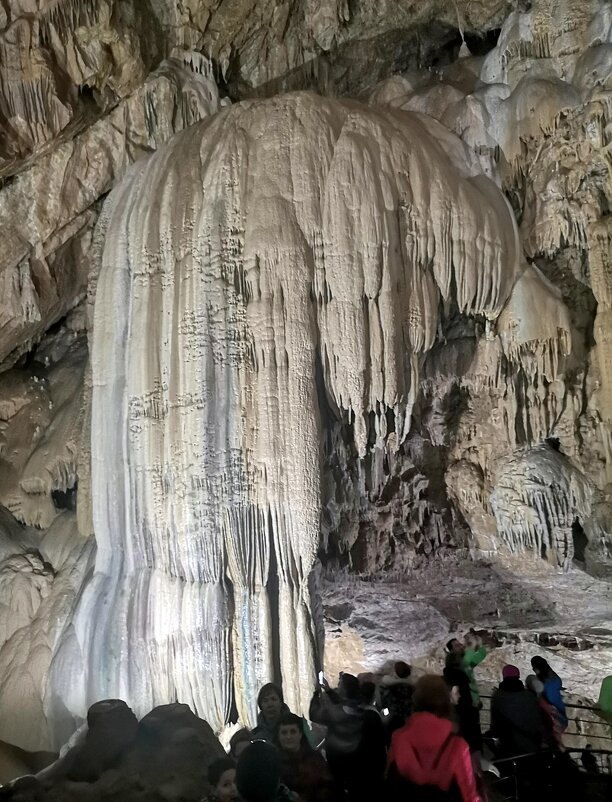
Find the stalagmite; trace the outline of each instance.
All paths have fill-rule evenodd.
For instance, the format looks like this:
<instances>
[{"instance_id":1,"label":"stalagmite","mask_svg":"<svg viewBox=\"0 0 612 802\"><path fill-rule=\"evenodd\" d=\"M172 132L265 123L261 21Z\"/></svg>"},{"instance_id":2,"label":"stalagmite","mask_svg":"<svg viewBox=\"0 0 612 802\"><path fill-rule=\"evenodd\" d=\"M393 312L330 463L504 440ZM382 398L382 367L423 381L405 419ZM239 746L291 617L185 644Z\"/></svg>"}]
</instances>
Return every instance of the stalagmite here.
<instances>
[{"instance_id":1,"label":"stalagmite","mask_svg":"<svg viewBox=\"0 0 612 802\"><path fill-rule=\"evenodd\" d=\"M28 530L21 531L0 514L0 589L3 605L8 606L3 619L10 622L10 628L0 630L0 740L19 745L28 751L47 750L50 741L49 716L53 716L55 734L58 741L65 742L74 731L74 721L66 718L62 707L50 710L45 698L51 660L60 642L64 643L72 637L66 624L90 564L95 543L80 536L73 512L62 512L41 538Z\"/></svg>"},{"instance_id":2,"label":"stalagmite","mask_svg":"<svg viewBox=\"0 0 612 802\"><path fill-rule=\"evenodd\" d=\"M554 381L559 374L559 362L571 353L571 334L572 330L569 311L563 302L560 291L550 283L535 266L528 266L513 289L512 294L497 323L503 351L507 359L529 371L532 383L537 384L538 376ZM531 365L529 360L532 355L535 359Z\"/></svg>"}]
</instances>

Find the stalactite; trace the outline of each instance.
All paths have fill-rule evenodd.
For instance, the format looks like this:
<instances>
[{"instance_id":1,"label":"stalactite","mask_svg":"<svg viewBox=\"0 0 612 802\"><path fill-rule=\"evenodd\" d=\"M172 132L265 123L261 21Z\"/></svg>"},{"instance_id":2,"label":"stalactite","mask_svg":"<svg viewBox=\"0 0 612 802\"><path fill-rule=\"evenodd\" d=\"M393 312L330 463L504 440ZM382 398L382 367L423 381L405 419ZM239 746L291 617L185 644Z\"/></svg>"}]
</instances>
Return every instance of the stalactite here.
<instances>
[{"instance_id":1,"label":"stalactite","mask_svg":"<svg viewBox=\"0 0 612 802\"><path fill-rule=\"evenodd\" d=\"M0 253L0 289L5 300L0 318L0 360L5 359L18 345L27 346L25 331L33 338L61 316L58 296L62 299L64 315L86 289L89 261L85 254L68 258L63 249L81 230L84 243L90 234L96 215L92 207L123 174L133 161L158 147L176 132L217 111L220 105L217 89L211 77L185 70L177 57L163 63L141 87L108 114L72 140L61 144L18 177L0 196L0 223L2 227L4 247ZM67 300L62 298L64 281L74 294Z\"/></svg>"},{"instance_id":2,"label":"stalactite","mask_svg":"<svg viewBox=\"0 0 612 802\"><path fill-rule=\"evenodd\" d=\"M491 505L496 521L498 532L509 549L515 554L530 549L537 558L545 555L550 557L561 567L567 570L573 557L572 524L577 520L585 523L591 518L593 495L593 489L582 474L567 458L548 446L543 445L524 449L509 457L500 460L495 474Z\"/></svg>"}]
</instances>

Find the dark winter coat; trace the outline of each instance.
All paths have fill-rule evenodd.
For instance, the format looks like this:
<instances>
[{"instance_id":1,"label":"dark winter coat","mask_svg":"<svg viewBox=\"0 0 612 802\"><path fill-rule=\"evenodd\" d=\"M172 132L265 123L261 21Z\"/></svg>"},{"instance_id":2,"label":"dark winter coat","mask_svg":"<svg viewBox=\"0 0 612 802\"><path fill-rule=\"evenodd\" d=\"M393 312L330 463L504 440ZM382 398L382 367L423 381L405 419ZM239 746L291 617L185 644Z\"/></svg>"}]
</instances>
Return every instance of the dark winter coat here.
<instances>
[{"instance_id":1,"label":"dark winter coat","mask_svg":"<svg viewBox=\"0 0 612 802\"><path fill-rule=\"evenodd\" d=\"M332 776L327 764L321 753L305 745L298 753L290 753L281 749L282 779L285 785L297 794L303 802L333 802L338 798Z\"/></svg>"},{"instance_id":2,"label":"dark winter coat","mask_svg":"<svg viewBox=\"0 0 612 802\"><path fill-rule=\"evenodd\" d=\"M547 739L546 724L536 697L525 689L521 680L512 678L503 681L493 695L491 703L491 733L500 740L500 753L505 757L537 751L542 748Z\"/></svg>"}]
</instances>

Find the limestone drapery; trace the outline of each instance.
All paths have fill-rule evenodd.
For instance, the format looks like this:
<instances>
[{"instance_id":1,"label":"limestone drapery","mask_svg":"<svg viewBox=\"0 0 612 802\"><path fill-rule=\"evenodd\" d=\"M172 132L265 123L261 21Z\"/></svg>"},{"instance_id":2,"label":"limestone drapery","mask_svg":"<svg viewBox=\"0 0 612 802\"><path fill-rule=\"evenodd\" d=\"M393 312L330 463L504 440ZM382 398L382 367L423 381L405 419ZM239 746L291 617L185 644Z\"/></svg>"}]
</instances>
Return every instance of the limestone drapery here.
<instances>
[{"instance_id":1,"label":"limestone drapery","mask_svg":"<svg viewBox=\"0 0 612 802\"><path fill-rule=\"evenodd\" d=\"M294 710L307 709L318 655L308 585L319 542L321 431L315 385L316 360L320 357L325 389L335 407L352 416L356 449L367 449L367 415L393 412L399 439L407 433L419 375L419 356L433 344L442 301L453 297L462 311L496 318L508 298L520 270L516 228L507 201L438 124L413 114L298 94L237 105L181 134L129 174L108 200L98 231L100 255L92 345L92 496L98 553L95 574L84 590L73 619L72 656L85 667L69 691L56 674L54 692L76 717L94 699L120 695L138 712L178 697L218 727L228 718L233 692L242 720L253 721L255 688L274 675L276 649L287 701Z\"/></svg>"}]
</instances>

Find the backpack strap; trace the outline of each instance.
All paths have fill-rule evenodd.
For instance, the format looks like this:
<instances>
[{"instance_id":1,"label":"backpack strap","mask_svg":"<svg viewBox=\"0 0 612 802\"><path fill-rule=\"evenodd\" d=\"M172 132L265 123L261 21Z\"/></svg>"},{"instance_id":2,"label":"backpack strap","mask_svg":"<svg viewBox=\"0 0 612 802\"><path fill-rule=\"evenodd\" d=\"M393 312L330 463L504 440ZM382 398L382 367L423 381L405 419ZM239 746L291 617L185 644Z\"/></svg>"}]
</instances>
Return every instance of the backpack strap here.
<instances>
[{"instance_id":1,"label":"backpack strap","mask_svg":"<svg viewBox=\"0 0 612 802\"><path fill-rule=\"evenodd\" d=\"M447 736L439 749L433 762L430 767L430 771L434 771L437 769L438 765L451 741L454 737L454 733L451 731ZM414 756L419 766L423 769L426 769L415 747L413 745L412 749Z\"/></svg>"},{"instance_id":2,"label":"backpack strap","mask_svg":"<svg viewBox=\"0 0 612 802\"><path fill-rule=\"evenodd\" d=\"M437 768L444 754L451 742L454 737L454 734L451 730L440 748L432 765L432 769L434 772Z\"/></svg>"}]
</instances>

